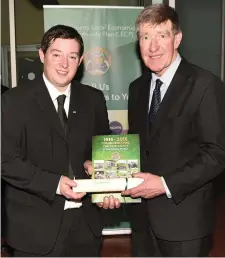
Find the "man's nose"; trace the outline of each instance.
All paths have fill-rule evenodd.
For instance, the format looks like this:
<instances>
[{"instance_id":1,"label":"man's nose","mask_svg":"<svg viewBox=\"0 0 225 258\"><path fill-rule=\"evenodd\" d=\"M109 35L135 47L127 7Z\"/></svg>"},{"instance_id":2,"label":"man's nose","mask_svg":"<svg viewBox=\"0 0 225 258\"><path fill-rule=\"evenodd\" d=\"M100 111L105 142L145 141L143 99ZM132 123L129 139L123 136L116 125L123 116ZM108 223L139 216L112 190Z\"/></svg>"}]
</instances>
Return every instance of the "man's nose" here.
<instances>
[{"instance_id":1,"label":"man's nose","mask_svg":"<svg viewBox=\"0 0 225 258\"><path fill-rule=\"evenodd\" d=\"M156 52L159 48L160 45L159 44L158 40L155 38L153 38L150 43L149 46L149 50L152 52Z\"/></svg>"},{"instance_id":2,"label":"man's nose","mask_svg":"<svg viewBox=\"0 0 225 258\"><path fill-rule=\"evenodd\" d=\"M61 65L65 68L69 67L68 66L68 59L65 57L63 57L61 61Z\"/></svg>"}]
</instances>

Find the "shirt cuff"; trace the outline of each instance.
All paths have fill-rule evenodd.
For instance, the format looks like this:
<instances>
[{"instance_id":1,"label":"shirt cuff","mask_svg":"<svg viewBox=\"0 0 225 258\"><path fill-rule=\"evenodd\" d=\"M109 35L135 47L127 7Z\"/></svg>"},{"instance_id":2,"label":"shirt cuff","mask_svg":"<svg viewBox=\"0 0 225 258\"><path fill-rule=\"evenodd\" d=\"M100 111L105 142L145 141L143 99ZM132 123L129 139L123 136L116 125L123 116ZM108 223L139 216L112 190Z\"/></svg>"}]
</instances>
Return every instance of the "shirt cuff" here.
<instances>
[{"instance_id":1,"label":"shirt cuff","mask_svg":"<svg viewBox=\"0 0 225 258\"><path fill-rule=\"evenodd\" d=\"M61 195L60 188L60 183L62 176L61 176L57 187L56 194ZM75 176L74 179L72 180L75 180Z\"/></svg>"},{"instance_id":2,"label":"shirt cuff","mask_svg":"<svg viewBox=\"0 0 225 258\"><path fill-rule=\"evenodd\" d=\"M172 194L170 192L169 188L168 188L166 183L163 177L161 177L162 182L165 190L166 192L166 194L168 198L172 198Z\"/></svg>"},{"instance_id":3,"label":"shirt cuff","mask_svg":"<svg viewBox=\"0 0 225 258\"><path fill-rule=\"evenodd\" d=\"M60 188L60 182L62 177L61 175L58 185L56 192L56 194L61 195Z\"/></svg>"}]
</instances>

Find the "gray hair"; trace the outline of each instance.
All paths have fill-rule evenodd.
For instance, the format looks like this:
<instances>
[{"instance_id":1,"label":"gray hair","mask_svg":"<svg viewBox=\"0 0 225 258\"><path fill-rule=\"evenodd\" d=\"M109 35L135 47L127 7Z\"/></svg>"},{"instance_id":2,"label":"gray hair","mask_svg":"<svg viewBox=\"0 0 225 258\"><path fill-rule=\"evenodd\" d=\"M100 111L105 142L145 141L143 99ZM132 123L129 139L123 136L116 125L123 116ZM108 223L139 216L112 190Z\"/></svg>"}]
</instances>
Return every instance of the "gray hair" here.
<instances>
[{"instance_id":1,"label":"gray hair","mask_svg":"<svg viewBox=\"0 0 225 258\"><path fill-rule=\"evenodd\" d=\"M174 33L175 34L181 31L181 29L177 13L176 13L175 9L167 5L163 4L154 4L152 5L147 7L143 9L137 18L136 23L136 29L137 37L139 37L140 26L144 24L159 25L164 22L171 21L172 25L172 29Z\"/></svg>"}]
</instances>

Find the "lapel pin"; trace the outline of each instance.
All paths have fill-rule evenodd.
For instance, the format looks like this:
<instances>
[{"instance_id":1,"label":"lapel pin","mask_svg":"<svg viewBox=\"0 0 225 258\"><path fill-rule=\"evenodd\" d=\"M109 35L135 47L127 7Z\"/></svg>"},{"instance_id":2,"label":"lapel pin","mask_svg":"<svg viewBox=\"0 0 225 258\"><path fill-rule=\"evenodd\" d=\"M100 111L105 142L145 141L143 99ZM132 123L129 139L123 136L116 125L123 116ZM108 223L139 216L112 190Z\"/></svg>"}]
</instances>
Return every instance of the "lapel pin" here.
<instances>
[{"instance_id":1,"label":"lapel pin","mask_svg":"<svg viewBox=\"0 0 225 258\"><path fill-rule=\"evenodd\" d=\"M73 114L77 113L75 112L77 111L73 111Z\"/></svg>"}]
</instances>

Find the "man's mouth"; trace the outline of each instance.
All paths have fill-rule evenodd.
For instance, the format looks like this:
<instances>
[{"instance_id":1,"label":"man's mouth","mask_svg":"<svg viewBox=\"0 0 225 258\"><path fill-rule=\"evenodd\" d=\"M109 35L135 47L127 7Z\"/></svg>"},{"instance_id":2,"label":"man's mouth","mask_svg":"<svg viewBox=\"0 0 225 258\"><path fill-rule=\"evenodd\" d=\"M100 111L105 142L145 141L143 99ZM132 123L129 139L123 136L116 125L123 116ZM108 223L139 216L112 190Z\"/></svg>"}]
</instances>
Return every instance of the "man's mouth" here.
<instances>
[{"instance_id":1,"label":"man's mouth","mask_svg":"<svg viewBox=\"0 0 225 258\"><path fill-rule=\"evenodd\" d=\"M150 56L151 59L157 59L161 57L161 55L157 55L153 56Z\"/></svg>"},{"instance_id":2,"label":"man's mouth","mask_svg":"<svg viewBox=\"0 0 225 258\"><path fill-rule=\"evenodd\" d=\"M58 70L57 73L61 75L65 75L69 72L65 71Z\"/></svg>"}]
</instances>

